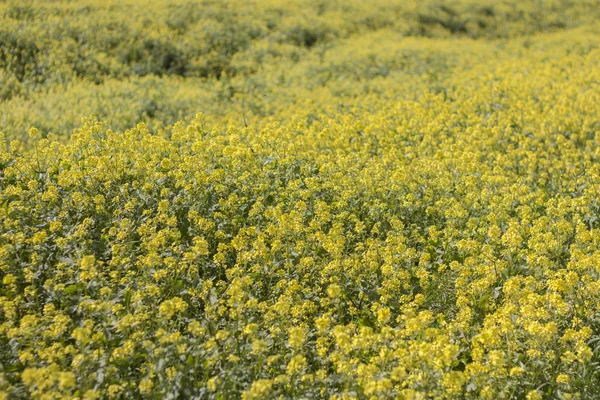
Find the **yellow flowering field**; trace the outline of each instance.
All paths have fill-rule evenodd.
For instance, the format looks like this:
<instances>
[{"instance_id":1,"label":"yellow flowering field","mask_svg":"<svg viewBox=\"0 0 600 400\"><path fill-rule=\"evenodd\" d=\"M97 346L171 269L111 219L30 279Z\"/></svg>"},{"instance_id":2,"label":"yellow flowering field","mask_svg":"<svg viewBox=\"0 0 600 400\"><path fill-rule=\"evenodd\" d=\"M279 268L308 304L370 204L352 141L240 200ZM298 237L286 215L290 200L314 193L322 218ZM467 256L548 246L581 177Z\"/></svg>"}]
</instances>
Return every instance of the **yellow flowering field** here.
<instances>
[{"instance_id":1,"label":"yellow flowering field","mask_svg":"<svg viewBox=\"0 0 600 400\"><path fill-rule=\"evenodd\" d=\"M0 294L0 400L11 399L591 399L600 398L600 23L600 0L225 0L0 0Z\"/></svg>"}]
</instances>

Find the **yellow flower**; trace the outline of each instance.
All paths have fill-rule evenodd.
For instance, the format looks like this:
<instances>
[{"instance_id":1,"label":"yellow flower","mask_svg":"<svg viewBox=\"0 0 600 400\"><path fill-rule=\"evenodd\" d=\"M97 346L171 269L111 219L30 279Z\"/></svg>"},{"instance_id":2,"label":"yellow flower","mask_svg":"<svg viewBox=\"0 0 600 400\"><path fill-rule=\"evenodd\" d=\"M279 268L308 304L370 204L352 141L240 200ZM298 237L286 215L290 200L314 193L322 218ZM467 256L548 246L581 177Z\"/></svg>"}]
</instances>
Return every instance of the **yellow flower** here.
<instances>
[{"instance_id":1,"label":"yellow flower","mask_svg":"<svg viewBox=\"0 0 600 400\"><path fill-rule=\"evenodd\" d=\"M252 323L245 326L243 332L246 335L251 336L255 334L258 328L258 325L254 323Z\"/></svg>"},{"instance_id":2,"label":"yellow flower","mask_svg":"<svg viewBox=\"0 0 600 400\"><path fill-rule=\"evenodd\" d=\"M384 324L389 321L391 313L390 309L386 307L381 307L377 312L377 319L379 323Z\"/></svg>"},{"instance_id":3,"label":"yellow flower","mask_svg":"<svg viewBox=\"0 0 600 400\"><path fill-rule=\"evenodd\" d=\"M214 392L217 390L218 377L213 377L209 379L207 383L207 387L209 391Z\"/></svg>"},{"instance_id":4,"label":"yellow flower","mask_svg":"<svg viewBox=\"0 0 600 400\"><path fill-rule=\"evenodd\" d=\"M28 134L30 139L35 140L40 140L41 138L41 134L38 129L37 129L33 127L29 129Z\"/></svg>"},{"instance_id":5,"label":"yellow flower","mask_svg":"<svg viewBox=\"0 0 600 400\"><path fill-rule=\"evenodd\" d=\"M295 355L289 362L287 366L286 371L288 375L293 375L298 373L302 371L306 366L306 358L302 355Z\"/></svg>"},{"instance_id":6,"label":"yellow flower","mask_svg":"<svg viewBox=\"0 0 600 400\"><path fill-rule=\"evenodd\" d=\"M340 286L336 284L330 284L327 289L327 293L330 298L337 298L342 294Z\"/></svg>"},{"instance_id":7,"label":"yellow flower","mask_svg":"<svg viewBox=\"0 0 600 400\"><path fill-rule=\"evenodd\" d=\"M101 398L101 394L98 391L91 389L89 390L88 390L84 393L83 398L86 400L95 400Z\"/></svg>"},{"instance_id":8,"label":"yellow flower","mask_svg":"<svg viewBox=\"0 0 600 400\"><path fill-rule=\"evenodd\" d=\"M81 266L82 270L88 270L92 268L94 266L95 262L95 257L92 255L87 255L89 256L84 256L81 260Z\"/></svg>"},{"instance_id":9,"label":"yellow flower","mask_svg":"<svg viewBox=\"0 0 600 400\"><path fill-rule=\"evenodd\" d=\"M260 379L252 383L251 387L246 391L242 393L242 400L251 400L255 399L258 400L266 398L269 394L273 385L273 381L266 379Z\"/></svg>"},{"instance_id":10,"label":"yellow flower","mask_svg":"<svg viewBox=\"0 0 600 400\"><path fill-rule=\"evenodd\" d=\"M289 329L289 338L288 342L291 348L297 351L298 350L302 347L306 339L306 335L304 329L303 329L299 327L294 327Z\"/></svg>"},{"instance_id":11,"label":"yellow flower","mask_svg":"<svg viewBox=\"0 0 600 400\"><path fill-rule=\"evenodd\" d=\"M154 385L151 379L147 378L145 378L140 381L138 388L141 394L150 394Z\"/></svg>"},{"instance_id":12,"label":"yellow flower","mask_svg":"<svg viewBox=\"0 0 600 400\"><path fill-rule=\"evenodd\" d=\"M168 319L173 317L177 313L183 312L187 309L188 305L182 299L178 297L174 297L174 298L164 301L160 304L159 309L159 315Z\"/></svg>"},{"instance_id":13,"label":"yellow flower","mask_svg":"<svg viewBox=\"0 0 600 400\"><path fill-rule=\"evenodd\" d=\"M76 377L74 373L70 372L61 372L59 375L59 388L62 390L70 389L74 387L76 383Z\"/></svg>"},{"instance_id":14,"label":"yellow flower","mask_svg":"<svg viewBox=\"0 0 600 400\"><path fill-rule=\"evenodd\" d=\"M529 400L542 400L543 398L539 391L535 390L534 390L527 392L526 399Z\"/></svg>"},{"instance_id":15,"label":"yellow flower","mask_svg":"<svg viewBox=\"0 0 600 400\"><path fill-rule=\"evenodd\" d=\"M253 354L259 355L267 351L267 344L264 340L258 339L259 340L254 340L251 345Z\"/></svg>"},{"instance_id":16,"label":"yellow flower","mask_svg":"<svg viewBox=\"0 0 600 400\"><path fill-rule=\"evenodd\" d=\"M3 279L2 281L3 285L10 285L16 283L17 279L13 274L6 274Z\"/></svg>"},{"instance_id":17,"label":"yellow flower","mask_svg":"<svg viewBox=\"0 0 600 400\"><path fill-rule=\"evenodd\" d=\"M512 367L510 371L510 376L521 376L525 371L520 367Z\"/></svg>"},{"instance_id":18,"label":"yellow flower","mask_svg":"<svg viewBox=\"0 0 600 400\"><path fill-rule=\"evenodd\" d=\"M320 317L315 320L315 324L319 332L323 333L324 332L329 328L331 324L331 320L326 316L321 316L323 317Z\"/></svg>"},{"instance_id":19,"label":"yellow flower","mask_svg":"<svg viewBox=\"0 0 600 400\"><path fill-rule=\"evenodd\" d=\"M194 335L195 336L201 336L205 334L205 330L197 320L191 322L188 326L188 331Z\"/></svg>"}]
</instances>

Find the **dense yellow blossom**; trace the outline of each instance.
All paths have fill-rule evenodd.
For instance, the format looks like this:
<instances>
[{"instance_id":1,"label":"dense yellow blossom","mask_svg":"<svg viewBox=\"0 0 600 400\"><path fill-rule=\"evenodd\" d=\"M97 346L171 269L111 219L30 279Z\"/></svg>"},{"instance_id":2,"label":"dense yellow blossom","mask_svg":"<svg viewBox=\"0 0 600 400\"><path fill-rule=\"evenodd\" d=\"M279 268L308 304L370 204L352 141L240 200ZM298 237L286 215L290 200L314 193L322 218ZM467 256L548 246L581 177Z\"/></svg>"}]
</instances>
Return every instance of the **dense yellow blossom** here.
<instances>
[{"instance_id":1,"label":"dense yellow blossom","mask_svg":"<svg viewBox=\"0 0 600 400\"><path fill-rule=\"evenodd\" d=\"M457 0L291 1L98 0L10 1L0 2L0 260L0 399L90 399L169 398L493 399L600 398L600 85L600 8L596 0L492 1Z\"/></svg>"}]
</instances>

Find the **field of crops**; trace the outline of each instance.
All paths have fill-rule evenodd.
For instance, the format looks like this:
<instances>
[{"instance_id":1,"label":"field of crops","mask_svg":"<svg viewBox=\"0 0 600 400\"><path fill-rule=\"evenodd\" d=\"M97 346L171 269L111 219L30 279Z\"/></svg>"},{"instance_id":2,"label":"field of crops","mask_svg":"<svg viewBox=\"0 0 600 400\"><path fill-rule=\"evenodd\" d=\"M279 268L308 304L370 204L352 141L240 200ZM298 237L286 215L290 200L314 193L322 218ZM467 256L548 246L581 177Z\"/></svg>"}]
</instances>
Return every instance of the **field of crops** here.
<instances>
[{"instance_id":1,"label":"field of crops","mask_svg":"<svg viewBox=\"0 0 600 400\"><path fill-rule=\"evenodd\" d=\"M600 0L8 0L0 2L0 400L41 399L491 399L600 399L600 22Z\"/></svg>"}]
</instances>

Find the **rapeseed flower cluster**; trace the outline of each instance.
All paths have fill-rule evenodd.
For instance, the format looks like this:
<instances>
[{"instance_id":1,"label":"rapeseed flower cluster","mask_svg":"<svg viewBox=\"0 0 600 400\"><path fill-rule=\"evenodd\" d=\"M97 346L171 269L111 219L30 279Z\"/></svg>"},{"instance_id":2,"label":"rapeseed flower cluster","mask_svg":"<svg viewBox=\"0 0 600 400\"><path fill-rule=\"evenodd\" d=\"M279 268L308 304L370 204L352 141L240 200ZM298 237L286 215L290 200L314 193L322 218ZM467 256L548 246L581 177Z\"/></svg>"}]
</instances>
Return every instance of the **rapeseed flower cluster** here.
<instances>
[{"instance_id":1,"label":"rapeseed flower cluster","mask_svg":"<svg viewBox=\"0 0 600 400\"><path fill-rule=\"evenodd\" d=\"M123 102L122 91L166 93L174 99L206 112L188 115L146 114L107 112L127 130L89 116L71 135L31 128L23 141L20 129L32 121L17 112L7 114L0 156L0 399L242 398L421 399L596 398L600 396L600 206L598 202L600 171L600 34L589 22L595 9L593 1L514 2L381 2L381 10L356 2L260 2L266 13L251 12L252 2L226 2L195 15L194 2L125 2L108 6L92 1L0 5L5 20L0 34L24 42L20 53L0 58L0 79L16 82L0 108L33 105L70 85L64 101L78 103L92 85ZM96 25L129 31L130 46L110 41L111 29L105 28L106 42L77 46L87 38L86 15L99 15ZM56 116L54 107L46 120L61 128L73 123L73 115ZM194 103L190 81L211 92ZM140 39L149 25L160 27L150 44ZM69 30L54 19L73 14ZM79 33L61 42L63 31ZM204 107L227 91L231 96ZM9 36L24 26L23 36Z\"/></svg>"}]
</instances>

